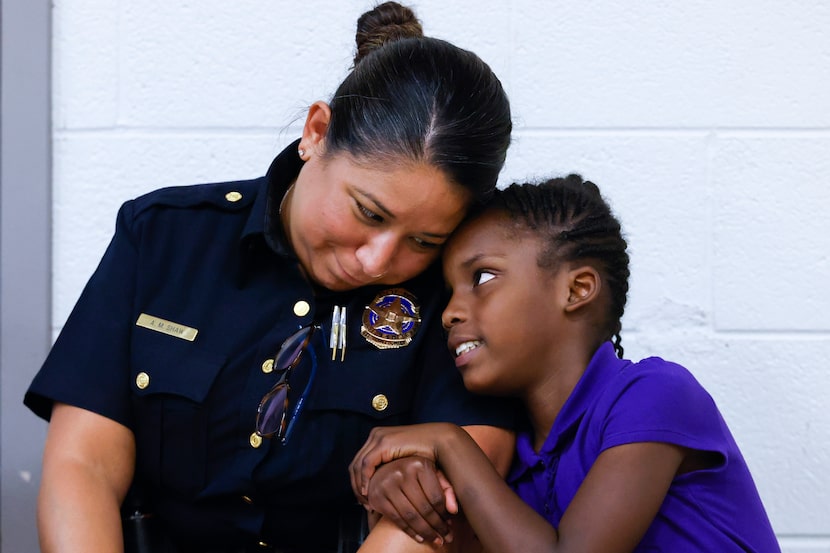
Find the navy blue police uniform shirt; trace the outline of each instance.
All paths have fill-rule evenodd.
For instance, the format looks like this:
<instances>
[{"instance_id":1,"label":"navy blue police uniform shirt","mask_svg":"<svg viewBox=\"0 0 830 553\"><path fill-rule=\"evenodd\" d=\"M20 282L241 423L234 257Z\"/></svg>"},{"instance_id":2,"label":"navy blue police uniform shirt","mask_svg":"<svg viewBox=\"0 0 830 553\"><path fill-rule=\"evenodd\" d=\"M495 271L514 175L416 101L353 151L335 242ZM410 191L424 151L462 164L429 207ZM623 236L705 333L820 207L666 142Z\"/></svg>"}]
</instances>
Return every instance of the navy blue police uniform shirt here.
<instances>
[{"instance_id":1,"label":"navy blue police uniform shirt","mask_svg":"<svg viewBox=\"0 0 830 553\"><path fill-rule=\"evenodd\" d=\"M53 402L62 402L103 415L133 430L137 445L136 476L172 539L186 549L214 549L261 541L309 551L335 549L340 511L355 506L346 468L373 426L439 421L512 427L514 412L510 404L468 394L452 361L439 323L445 298L439 267L434 266L420 276L396 286L370 286L341 294L313 288L303 277L297 259L286 244L278 215L278 204L302 167L295 142L276 157L265 177L253 180L162 189L125 203L119 211L114 237L25 397L24 403L42 418L49 419ZM255 434L256 411L261 399L279 378L271 363L281 343L299 328L315 323L323 326L310 340L319 365L306 402L286 444ZM418 307L422 322L414 331L411 324L392 329L412 342L383 350L372 343L382 328L375 306L402 301L411 310ZM346 349L333 362L329 343L333 306L346 307ZM292 375L292 394L301 393L310 368L307 354Z\"/></svg>"}]
</instances>

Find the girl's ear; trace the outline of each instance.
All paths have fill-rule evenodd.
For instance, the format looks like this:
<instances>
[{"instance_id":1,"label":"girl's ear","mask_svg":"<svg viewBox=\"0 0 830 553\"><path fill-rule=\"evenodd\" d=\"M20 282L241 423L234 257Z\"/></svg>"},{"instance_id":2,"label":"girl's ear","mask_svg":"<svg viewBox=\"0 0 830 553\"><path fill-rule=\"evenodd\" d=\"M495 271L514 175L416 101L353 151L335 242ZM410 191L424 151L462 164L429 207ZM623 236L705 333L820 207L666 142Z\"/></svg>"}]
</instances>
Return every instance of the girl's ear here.
<instances>
[{"instance_id":1,"label":"girl's ear","mask_svg":"<svg viewBox=\"0 0 830 553\"><path fill-rule=\"evenodd\" d=\"M574 312L592 303L599 295L602 283L598 271L589 265L584 265L570 270L568 274L569 296L565 308L565 312Z\"/></svg>"},{"instance_id":2,"label":"girl's ear","mask_svg":"<svg viewBox=\"0 0 830 553\"><path fill-rule=\"evenodd\" d=\"M321 153L323 147L326 134L331 117L331 110L328 104L322 101L318 101L310 106L304 126L301 140L299 145L299 149L304 151L307 157L315 153Z\"/></svg>"}]
</instances>

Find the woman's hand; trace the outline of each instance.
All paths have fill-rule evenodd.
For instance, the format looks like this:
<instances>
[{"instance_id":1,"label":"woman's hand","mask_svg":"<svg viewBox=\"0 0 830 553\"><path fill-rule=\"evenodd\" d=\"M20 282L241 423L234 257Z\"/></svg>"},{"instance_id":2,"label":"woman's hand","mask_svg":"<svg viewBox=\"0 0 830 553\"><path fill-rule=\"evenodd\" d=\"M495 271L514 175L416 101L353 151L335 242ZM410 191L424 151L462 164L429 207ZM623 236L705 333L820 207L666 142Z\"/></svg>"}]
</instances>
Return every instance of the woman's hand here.
<instances>
[{"instance_id":1,"label":"woman's hand","mask_svg":"<svg viewBox=\"0 0 830 553\"><path fill-rule=\"evenodd\" d=\"M453 490L444 475L438 470L433 461L417 456L411 456L392 461L379 467L371 478L365 503L367 507L383 515L417 541L437 543L452 542L452 537L450 520L459 511Z\"/></svg>"},{"instance_id":2,"label":"woman's hand","mask_svg":"<svg viewBox=\"0 0 830 553\"><path fill-rule=\"evenodd\" d=\"M446 423L432 423L411 426L375 428L350 465L352 487L361 502L386 516L416 540L441 543L452 540L449 521L452 515L458 512L458 506L450 484L441 472L436 468L443 438L457 432L465 432L456 426Z\"/></svg>"}]
</instances>

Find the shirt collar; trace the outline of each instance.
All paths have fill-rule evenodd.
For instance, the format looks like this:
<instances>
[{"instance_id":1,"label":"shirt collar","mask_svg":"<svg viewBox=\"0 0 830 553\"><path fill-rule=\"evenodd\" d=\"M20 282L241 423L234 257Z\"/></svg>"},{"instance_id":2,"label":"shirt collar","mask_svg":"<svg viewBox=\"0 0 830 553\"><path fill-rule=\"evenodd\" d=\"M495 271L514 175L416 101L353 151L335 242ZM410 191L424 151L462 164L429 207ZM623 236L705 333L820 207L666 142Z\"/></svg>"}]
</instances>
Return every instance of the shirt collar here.
<instances>
[{"instance_id":1,"label":"shirt collar","mask_svg":"<svg viewBox=\"0 0 830 553\"><path fill-rule=\"evenodd\" d=\"M516 450L517 454L514 466L509 477L509 482L519 478L543 458L550 457L550 453L554 451L568 438L572 435L590 405L595 402L600 389L606 386L614 374L618 372L631 361L617 359L612 342L605 342L596 351L580 379L561 409L539 453L536 453L533 447L533 432L520 432L517 437Z\"/></svg>"},{"instance_id":2,"label":"shirt collar","mask_svg":"<svg viewBox=\"0 0 830 553\"><path fill-rule=\"evenodd\" d=\"M282 151L272 162L265 177L260 179L263 183L257 193L240 237L240 262L237 275L237 286L245 287L249 278L265 261L269 252L278 256L297 260L282 228L279 215L279 206L283 197L296 178L303 164L297 153L298 139Z\"/></svg>"},{"instance_id":3,"label":"shirt collar","mask_svg":"<svg viewBox=\"0 0 830 553\"><path fill-rule=\"evenodd\" d=\"M283 230L279 214L279 206L285 194L295 180L304 163L298 156L297 151L300 140L298 139L284 149L272 162L266 174L264 192L257 195L241 237L244 244L257 236L261 236L270 249L280 255L293 257L293 253Z\"/></svg>"}]
</instances>

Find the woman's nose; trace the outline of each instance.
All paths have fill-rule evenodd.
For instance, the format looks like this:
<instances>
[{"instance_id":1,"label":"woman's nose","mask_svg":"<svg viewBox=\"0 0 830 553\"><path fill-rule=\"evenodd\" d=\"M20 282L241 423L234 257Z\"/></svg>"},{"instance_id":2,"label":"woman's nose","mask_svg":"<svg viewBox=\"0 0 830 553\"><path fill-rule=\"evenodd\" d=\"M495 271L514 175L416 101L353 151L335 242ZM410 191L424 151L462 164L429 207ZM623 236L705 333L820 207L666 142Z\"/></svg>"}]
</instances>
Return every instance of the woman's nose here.
<instances>
[{"instance_id":1,"label":"woman's nose","mask_svg":"<svg viewBox=\"0 0 830 553\"><path fill-rule=\"evenodd\" d=\"M380 233L371 237L369 240L356 250L355 254L365 275L372 277L379 278L387 272L394 258L397 249L395 237L389 234L384 233Z\"/></svg>"}]
</instances>

